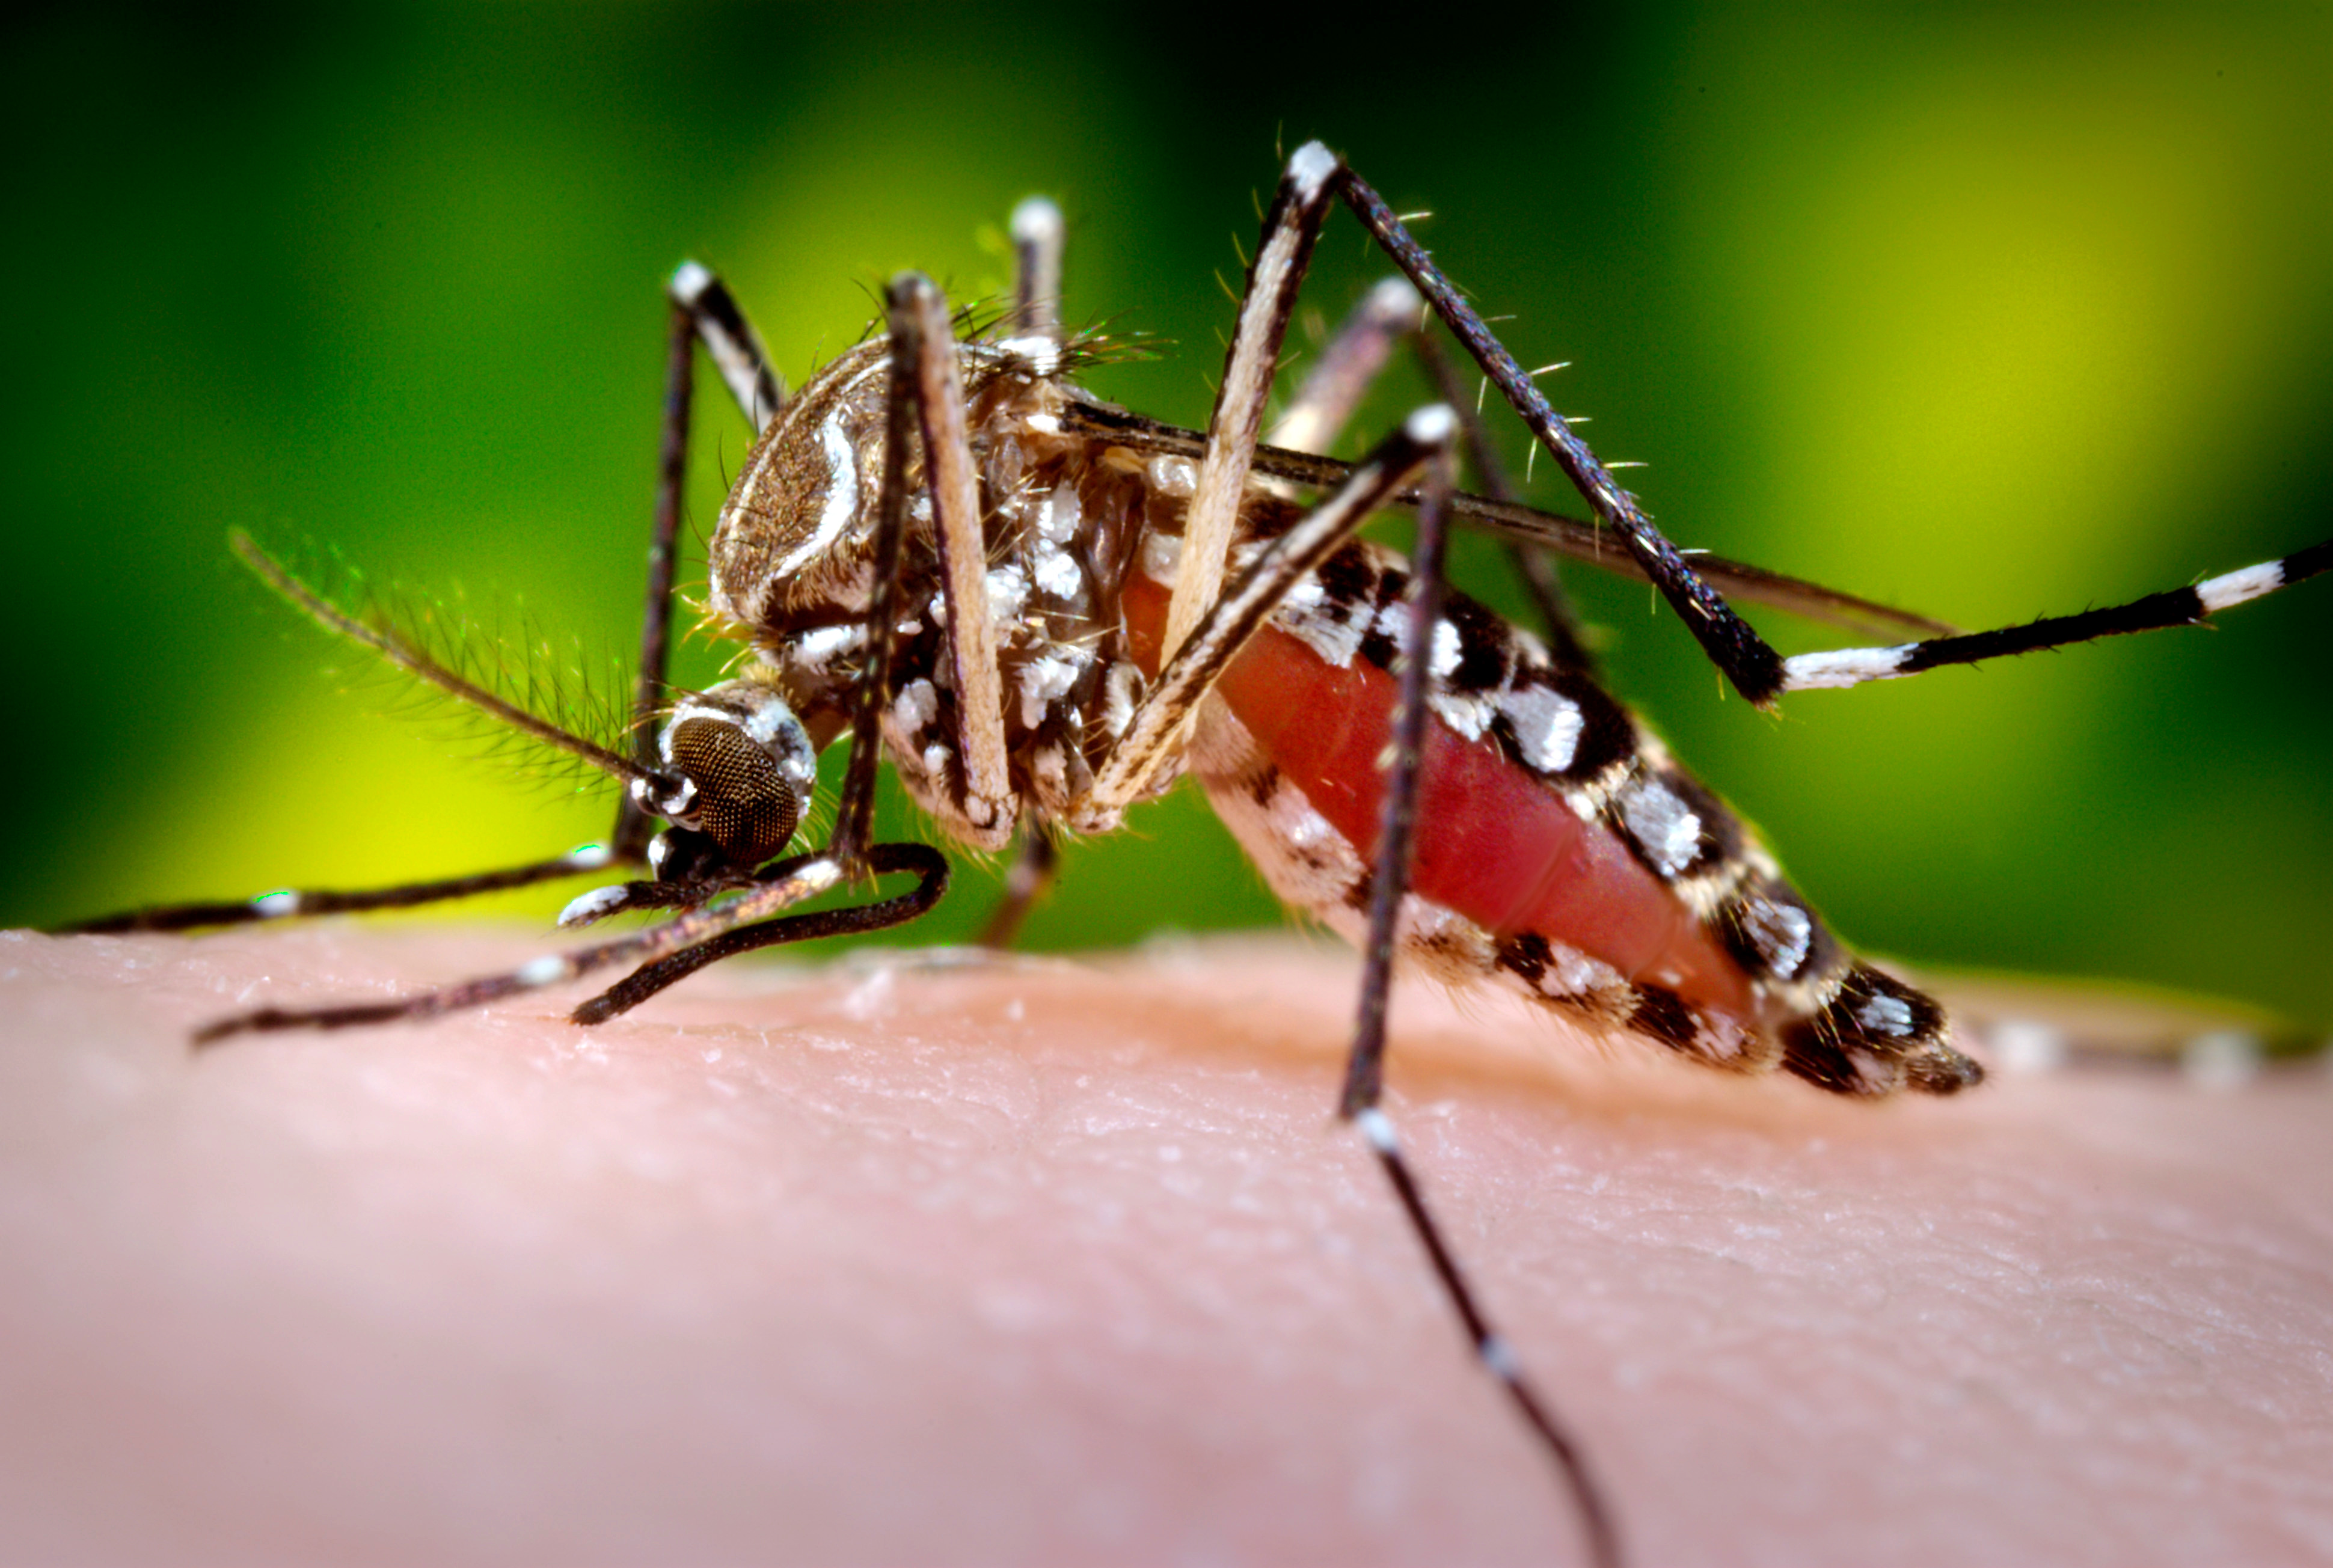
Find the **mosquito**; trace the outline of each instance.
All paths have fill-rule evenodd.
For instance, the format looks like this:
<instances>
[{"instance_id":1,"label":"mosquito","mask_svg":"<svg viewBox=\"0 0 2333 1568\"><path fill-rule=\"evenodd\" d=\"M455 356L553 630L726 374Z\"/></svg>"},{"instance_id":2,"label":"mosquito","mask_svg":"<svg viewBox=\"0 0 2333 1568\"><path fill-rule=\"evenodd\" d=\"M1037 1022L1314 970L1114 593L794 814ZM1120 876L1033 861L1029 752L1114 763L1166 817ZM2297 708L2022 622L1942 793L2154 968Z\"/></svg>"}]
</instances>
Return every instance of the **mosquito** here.
<instances>
[{"instance_id":1,"label":"mosquito","mask_svg":"<svg viewBox=\"0 0 2333 1568\"><path fill-rule=\"evenodd\" d=\"M1104 348L1061 325L1062 218L1042 198L1015 210L1016 294L990 323L957 316L930 279L902 273L887 288L885 328L790 391L725 285L695 262L674 273L660 469L629 746L597 745L471 679L389 622L340 609L243 537L235 547L261 575L327 628L624 785L609 843L454 880L151 909L82 923L76 931L171 930L418 904L621 867L648 873L580 895L559 918L570 928L635 910L665 917L635 933L391 1001L257 1008L207 1024L196 1039L420 1019L625 967L630 971L570 1014L580 1025L612 1019L712 962L754 948L910 923L944 896L949 862L927 844L875 842L872 786L885 759L922 811L972 851L1019 850L988 939L1003 945L1052 879L1060 837L1113 832L1134 807L1192 774L1282 899L1355 940L1365 965L1339 1109L1384 1172L1474 1354L1552 1463L1595 1563L1623 1561L1616 1513L1584 1450L1502 1335L1450 1246L1381 1104L1387 994L1396 962L1447 983L1494 985L1561 1015L1725 1073L1786 1073L1837 1095L1957 1094L1983 1079L1938 1002L1844 948L1755 836L1605 689L1547 557L1586 558L1650 582L1736 691L1763 709L1783 697L2201 620L2326 570L2333 542L2118 606L1973 633L1741 563L1678 551L1548 401L1375 190L1319 142L1291 156L1263 223L1207 430L1186 431L1109 405L1076 382ZM733 678L697 692L666 688L683 473L699 346L758 434L711 533L706 607L712 627L744 645ZM1317 236L1341 200L1397 268L1339 332L1265 442L1275 370ZM1517 505L1431 322L1459 344L1586 500L1584 519ZM1443 584L1444 541L1454 520L1504 534L1534 591L1544 630L1522 630ZM1356 463L1323 457L1395 347L1409 341L1443 390ZM1896 640L1783 658L1739 618L1730 600L1759 602ZM797 849L821 752L848 736L847 763L826 842ZM1416 515L1407 560L1356 535L1385 509ZM839 890L863 900L806 914L792 907ZM885 899L866 890L888 875L914 885ZM1463 454L1481 492L1455 488Z\"/></svg>"}]
</instances>

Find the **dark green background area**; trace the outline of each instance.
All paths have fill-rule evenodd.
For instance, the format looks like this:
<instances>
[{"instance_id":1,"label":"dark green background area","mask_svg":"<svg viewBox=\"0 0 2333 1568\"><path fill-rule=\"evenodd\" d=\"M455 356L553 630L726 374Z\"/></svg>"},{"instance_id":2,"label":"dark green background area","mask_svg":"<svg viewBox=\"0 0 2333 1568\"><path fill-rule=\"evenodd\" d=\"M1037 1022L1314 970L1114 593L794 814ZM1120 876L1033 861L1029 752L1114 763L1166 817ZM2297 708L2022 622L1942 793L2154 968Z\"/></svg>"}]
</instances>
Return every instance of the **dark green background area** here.
<instances>
[{"instance_id":1,"label":"dark green background area","mask_svg":"<svg viewBox=\"0 0 2333 1568\"><path fill-rule=\"evenodd\" d=\"M1324 137L1405 209L1529 364L1573 361L1544 384L1606 458L1645 460L1630 481L1675 538L1980 626L2111 601L2284 553L2333 531L2333 28L2322 8L1861 13L1777 22L1749 6L1474 23L1445 8L1416 37L1247 10L501 5L148 13L85 5L10 26L2 64L10 196L5 442L6 726L18 803L0 882L0 920L39 923L138 902L446 874L542 854L605 832L605 801L524 782L321 672L351 663L228 561L226 529L328 542L384 577L504 605L611 653L629 643L653 465L665 273L686 255L724 270L793 380L859 335L889 271L919 265L966 299L1004 284L997 229L1020 195L1051 192L1071 221L1069 313L1154 342L1157 357L1096 372L1098 390L1166 418L1204 423L1240 264L1282 148ZM1642 587L1582 580L1621 689L1772 838L1798 880L1853 939L1904 957L2203 986L2333 1019L2333 585L2319 584L2189 631L1790 702L1776 721L1731 697ZM1203 803L1186 793L1073 854L1032 940L1069 948L1279 917ZM1345 217L1323 243L1309 302L1331 320L1380 269ZM690 513L701 540L746 434L717 407L696 446ZM991 872L971 873L929 934L961 936L988 902ZM1487 552L1461 563L1476 592L1514 603ZM1378 428L1419 391L1392 383L1370 412ZM698 643L679 674L709 680L720 653ZM494 908L540 915L568 890ZM1794 649L1821 634L1768 621Z\"/></svg>"}]
</instances>

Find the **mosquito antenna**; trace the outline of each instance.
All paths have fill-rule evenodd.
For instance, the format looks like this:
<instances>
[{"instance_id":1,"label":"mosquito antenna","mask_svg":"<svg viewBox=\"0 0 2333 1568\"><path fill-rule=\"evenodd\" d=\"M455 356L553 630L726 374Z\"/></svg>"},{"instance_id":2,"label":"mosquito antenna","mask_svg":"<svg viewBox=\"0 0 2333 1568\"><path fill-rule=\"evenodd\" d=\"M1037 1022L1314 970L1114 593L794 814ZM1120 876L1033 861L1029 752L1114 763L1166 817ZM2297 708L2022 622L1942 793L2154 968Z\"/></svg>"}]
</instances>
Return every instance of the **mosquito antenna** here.
<instances>
[{"instance_id":1,"label":"mosquito antenna","mask_svg":"<svg viewBox=\"0 0 2333 1568\"><path fill-rule=\"evenodd\" d=\"M390 628L354 617L341 611L264 550L247 533L238 529L230 533L230 547L238 557L265 582L331 631L373 649L388 661L523 734L570 755L624 782L655 779L656 775L636 763L542 718L454 671Z\"/></svg>"}]
</instances>

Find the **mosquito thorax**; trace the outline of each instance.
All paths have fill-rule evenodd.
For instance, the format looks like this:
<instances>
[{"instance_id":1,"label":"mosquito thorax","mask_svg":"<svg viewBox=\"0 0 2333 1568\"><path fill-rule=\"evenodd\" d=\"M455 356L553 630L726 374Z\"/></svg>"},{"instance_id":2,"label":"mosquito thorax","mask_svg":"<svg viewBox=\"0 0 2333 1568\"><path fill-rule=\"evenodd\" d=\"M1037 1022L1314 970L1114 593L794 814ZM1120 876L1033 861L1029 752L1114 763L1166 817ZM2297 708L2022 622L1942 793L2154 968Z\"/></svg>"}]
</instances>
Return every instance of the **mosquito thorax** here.
<instances>
[{"instance_id":1,"label":"mosquito thorax","mask_svg":"<svg viewBox=\"0 0 2333 1568\"><path fill-rule=\"evenodd\" d=\"M1085 351L1035 335L956 343L987 565L985 599L1003 694L1007 792L994 799L971 789L959 744L962 731L940 554L919 433L905 461L907 535L896 573L881 742L904 790L955 839L981 851L1001 850L1031 808L1078 832L1109 832L1120 813L1082 805L1095 767L1121 733L1144 683L1128 649L1119 601L1143 538L1159 527L1154 500L1179 517L1181 498L1152 496L1141 459L1063 428L1064 408L1093 400L1061 378ZM848 728L869 650L866 625L888 447L888 345L870 342L819 370L769 427L742 467L709 541L709 609L754 647L757 677L782 690L817 746Z\"/></svg>"},{"instance_id":2,"label":"mosquito thorax","mask_svg":"<svg viewBox=\"0 0 2333 1568\"><path fill-rule=\"evenodd\" d=\"M714 529L708 551L710 605L715 614L767 637L866 610L870 585L869 561L885 464L889 345L874 341L854 348L819 370L765 430L741 467ZM1012 339L957 345L975 447L993 447L1001 439L1040 438L1062 400L1054 380L1063 355L1049 339ZM906 476L917 532L929 528L920 445L907 459ZM910 551L909 572L928 559L928 545Z\"/></svg>"},{"instance_id":3,"label":"mosquito thorax","mask_svg":"<svg viewBox=\"0 0 2333 1568\"><path fill-rule=\"evenodd\" d=\"M816 784L816 755L805 729L780 694L764 684L740 678L685 697L676 705L658 737L660 774L637 778L630 786L635 803L687 835L677 844L658 843L653 858L660 879L705 874L709 847L732 867L751 869L776 856L792 839Z\"/></svg>"}]
</instances>

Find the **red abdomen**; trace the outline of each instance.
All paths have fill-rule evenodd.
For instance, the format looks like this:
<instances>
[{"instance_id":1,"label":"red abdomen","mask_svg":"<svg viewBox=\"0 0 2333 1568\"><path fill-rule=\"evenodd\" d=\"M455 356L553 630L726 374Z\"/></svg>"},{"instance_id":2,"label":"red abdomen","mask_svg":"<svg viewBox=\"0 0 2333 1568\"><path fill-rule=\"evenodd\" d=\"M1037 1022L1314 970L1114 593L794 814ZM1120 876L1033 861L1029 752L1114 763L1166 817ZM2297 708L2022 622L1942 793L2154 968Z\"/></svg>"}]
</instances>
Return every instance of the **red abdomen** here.
<instances>
[{"instance_id":1,"label":"red abdomen","mask_svg":"<svg viewBox=\"0 0 2333 1568\"><path fill-rule=\"evenodd\" d=\"M1603 822L1583 820L1559 793L1511 761L1490 738L1468 739L1429 714L1423 755L1411 886L1415 894L1465 917L1499 938L1534 933L1604 961L1633 982L1658 986L1746 1023L1756 1016L1749 979L1677 898ZM1332 665L1302 640L1267 623L1226 672L1216 691L1273 765L1370 864L1374 863L1397 681L1389 672L1362 656ZM1123 601L1137 661L1153 677L1169 592L1138 572L1127 583Z\"/></svg>"}]
</instances>

